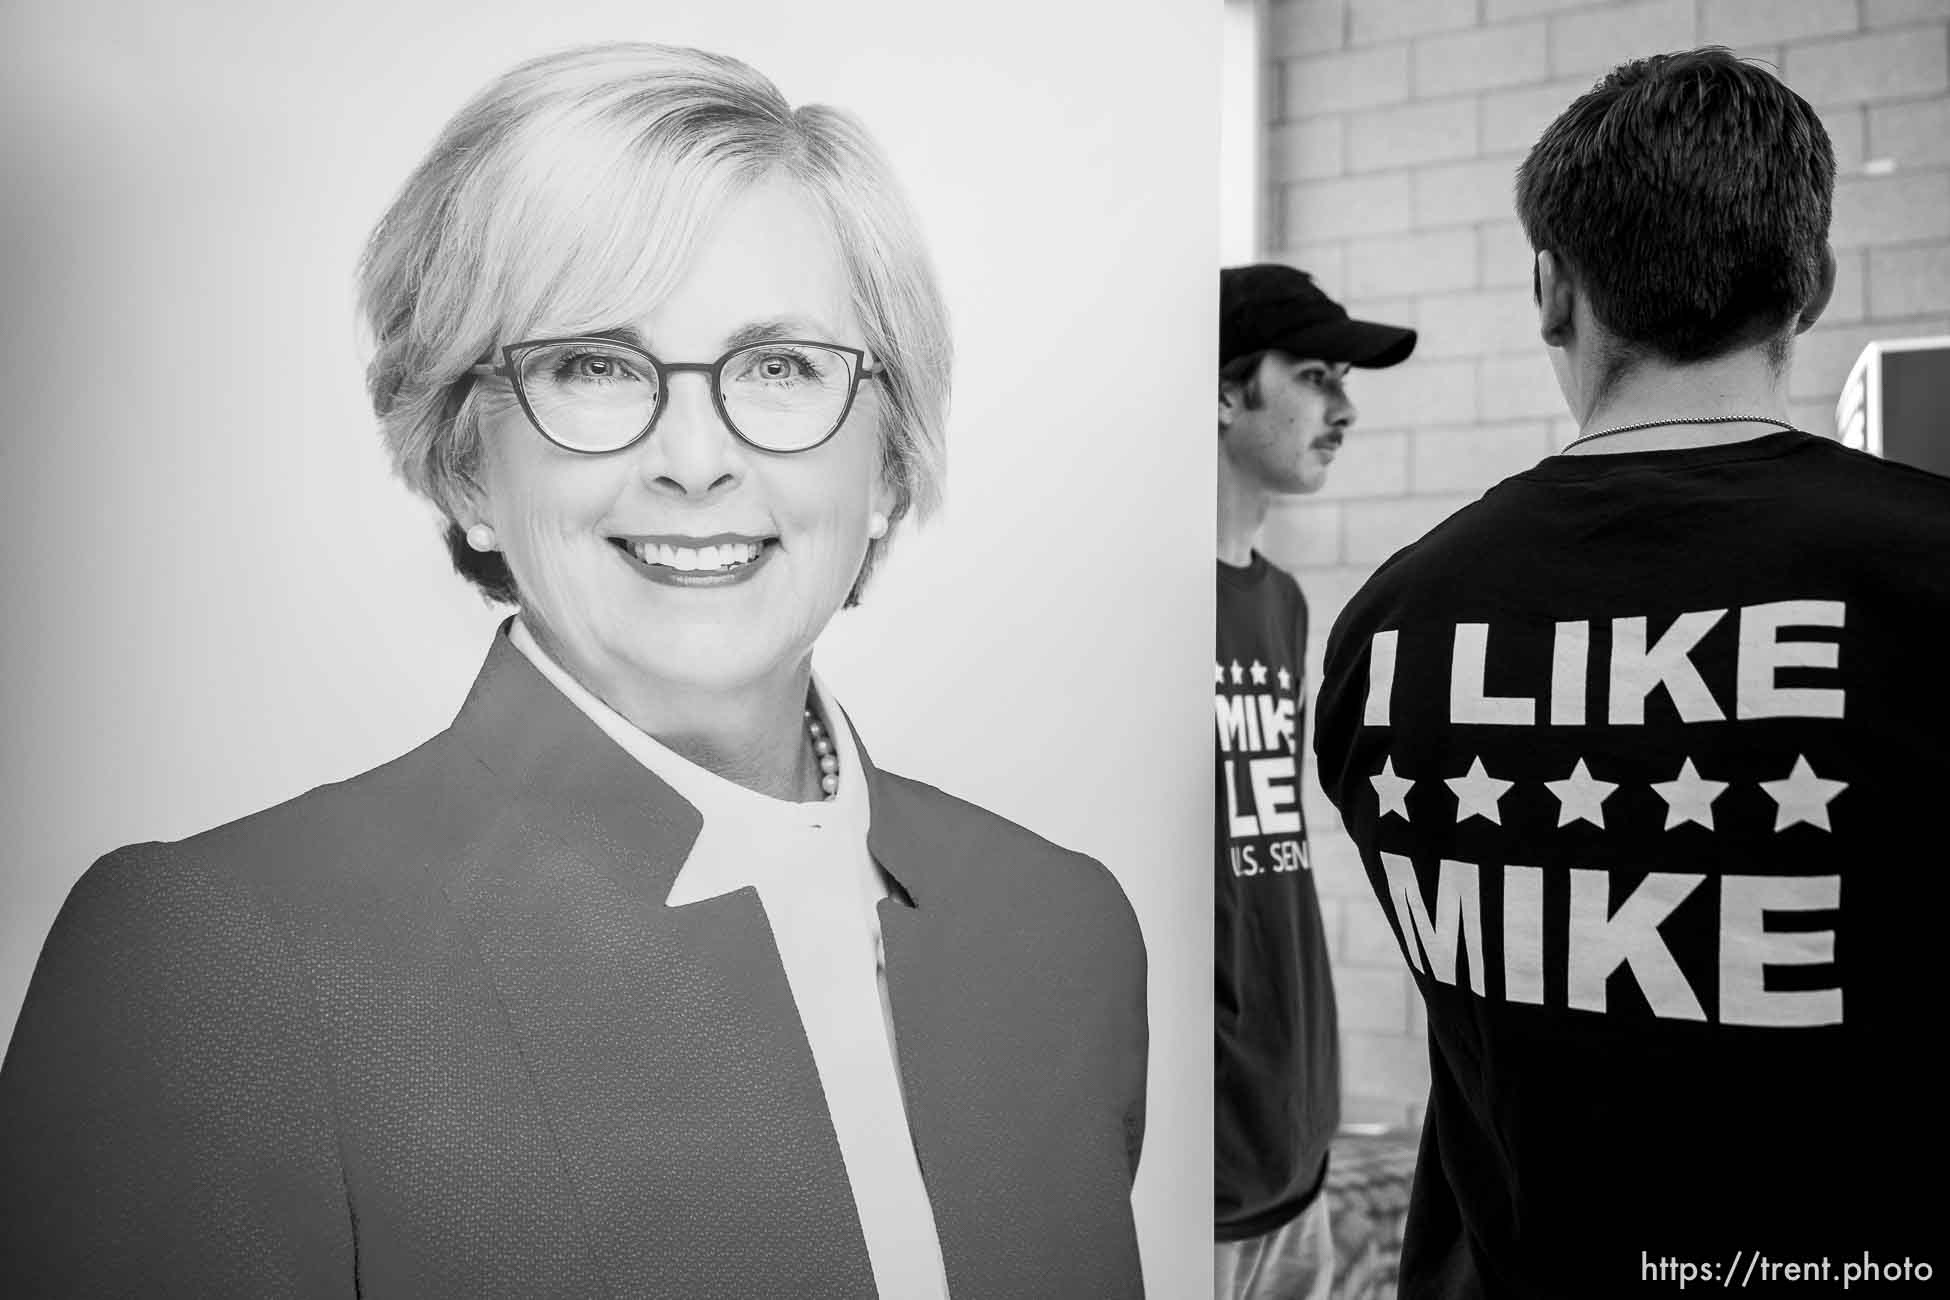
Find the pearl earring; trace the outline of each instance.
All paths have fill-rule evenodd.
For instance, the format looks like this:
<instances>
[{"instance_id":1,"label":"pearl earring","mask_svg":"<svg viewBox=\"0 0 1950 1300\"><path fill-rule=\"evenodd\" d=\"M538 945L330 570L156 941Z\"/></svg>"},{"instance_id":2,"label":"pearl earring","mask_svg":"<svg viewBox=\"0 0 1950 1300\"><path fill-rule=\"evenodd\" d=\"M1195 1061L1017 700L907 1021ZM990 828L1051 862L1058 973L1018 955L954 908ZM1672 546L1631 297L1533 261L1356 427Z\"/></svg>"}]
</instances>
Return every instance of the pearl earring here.
<instances>
[{"instance_id":1,"label":"pearl earring","mask_svg":"<svg viewBox=\"0 0 1950 1300\"><path fill-rule=\"evenodd\" d=\"M489 552L495 549L496 536L492 527L484 523L476 523L467 529L465 535L469 546L478 552Z\"/></svg>"},{"instance_id":2,"label":"pearl earring","mask_svg":"<svg viewBox=\"0 0 1950 1300\"><path fill-rule=\"evenodd\" d=\"M889 520L886 514L876 511L870 515L868 532L870 539L879 539L885 536L889 528Z\"/></svg>"}]
</instances>

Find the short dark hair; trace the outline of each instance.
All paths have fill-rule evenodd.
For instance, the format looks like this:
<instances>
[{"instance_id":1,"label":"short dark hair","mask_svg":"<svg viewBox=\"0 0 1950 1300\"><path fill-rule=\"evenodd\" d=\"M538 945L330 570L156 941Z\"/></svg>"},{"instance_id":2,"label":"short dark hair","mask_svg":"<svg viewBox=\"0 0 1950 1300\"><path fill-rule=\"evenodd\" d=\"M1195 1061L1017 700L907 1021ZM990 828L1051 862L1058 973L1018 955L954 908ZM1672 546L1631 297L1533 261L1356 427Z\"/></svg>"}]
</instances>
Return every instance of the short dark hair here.
<instances>
[{"instance_id":1,"label":"short dark hair","mask_svg":"<svg viewBox=\"0 0 1950 1300\"><path fill-rule=\"evenodd\" d=\"M1547 127L1517 172L1517 207L1530 244L1555 253L1584 292L1598 321L1622 340L1677 364L1705 360L1760 342L1784 349L1787 333L1819 289L1830 223L1835 164L1830 138L1811 106L1766 70L1718 46L1643 58L1618 66Z\"/></svg>"},{"instance_id":2,"label":"short dark hair","mask_svg":"<svg viewBox=\"0 0 1950 1300\"><path fill-rule=\"evenodd\" d=\"M1220 384L1222 389L1229 385L1240 389L1242 406L1249 410L1259 409L1263 401L1259 377L1261 363L1270 353L1266 350L1260 350L1237 357L1221 366L1219 373Z\"/></svg>"}]
</instances>

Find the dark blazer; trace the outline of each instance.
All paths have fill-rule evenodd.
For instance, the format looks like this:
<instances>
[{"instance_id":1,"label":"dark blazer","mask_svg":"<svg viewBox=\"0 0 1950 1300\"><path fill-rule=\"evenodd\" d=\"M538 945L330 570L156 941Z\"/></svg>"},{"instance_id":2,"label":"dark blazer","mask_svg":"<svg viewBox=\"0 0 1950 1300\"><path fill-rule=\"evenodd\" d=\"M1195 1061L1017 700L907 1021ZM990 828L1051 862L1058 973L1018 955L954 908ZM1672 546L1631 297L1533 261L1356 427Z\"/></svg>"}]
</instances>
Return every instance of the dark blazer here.
<instances>
[{"instance_id":1,"label":"dark blazer","mask_svg":"<svg viewBox=\"0 0 1950 1300\"><path fill-rule=\"evenodd\" d=\"M751 888L675 909L663 901L701 826L697 812L606 737L508 642L503 631L453 726L395 762L190 839L111 852L78 881L46 942L0 1078L0 1294L35 1295L518 1297L871 1297L872 1274L819 1080L760 902ZM1126 897L1102 866L933 788L873 769L862 754L872 807L871 853L897 884L880 911L903 1085L954 1299L1139 1297L1142 1287L1129 1197L1142 1137L1147 1043L1144 946Z\"/></svg>"}]
</instances>

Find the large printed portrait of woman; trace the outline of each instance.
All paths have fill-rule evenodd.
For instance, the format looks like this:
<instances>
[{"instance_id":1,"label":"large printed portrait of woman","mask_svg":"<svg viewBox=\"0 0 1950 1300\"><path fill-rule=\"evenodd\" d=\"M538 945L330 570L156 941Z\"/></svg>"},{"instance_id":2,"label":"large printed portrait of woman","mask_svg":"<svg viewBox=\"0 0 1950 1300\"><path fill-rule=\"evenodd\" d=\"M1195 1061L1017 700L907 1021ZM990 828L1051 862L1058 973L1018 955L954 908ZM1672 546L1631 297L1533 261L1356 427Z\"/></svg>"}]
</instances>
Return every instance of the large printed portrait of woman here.
<instances>
[{"instance_id":1,"label":"large printed portrait of woman","mask_svg":"<svg viewBox=\"0 0 1950 1300\"><path fill-rule=\"evenodd\" d=\"M0 1003L11 1038L0 1080L0 1256L27 1293L144 1289L197 1294L1182 1295L1206 1285L1210 1130L1206 716L1196 684L1208 646L1211 460L1202 436L1217 220L1206 103L1158 92L1181 65L1198 88L1219 47L1209 7L997 4L962 13L891 2L405 7L366 1L305 11L101 3L7 19L11 438L4 477L6 922Z\"/></svg>"}]
</instances>

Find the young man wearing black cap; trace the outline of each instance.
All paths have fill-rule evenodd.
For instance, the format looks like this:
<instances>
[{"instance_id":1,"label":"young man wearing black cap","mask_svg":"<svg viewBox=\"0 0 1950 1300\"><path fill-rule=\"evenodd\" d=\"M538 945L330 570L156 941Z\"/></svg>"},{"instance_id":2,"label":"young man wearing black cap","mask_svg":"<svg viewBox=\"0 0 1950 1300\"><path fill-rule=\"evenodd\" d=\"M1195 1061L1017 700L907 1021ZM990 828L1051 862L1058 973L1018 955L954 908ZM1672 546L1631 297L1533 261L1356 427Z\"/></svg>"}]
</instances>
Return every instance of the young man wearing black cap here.
<instances>
[{"instance_id":1,"label":"young man wearing black cap","mask_svg":"<svg viewBox=\"0 0 1950 1300\"><path fill-rule=\"evenodd\" d=\"M1300 804L1297 742L1305 709L1306 604L1294 579L1253 549L1273 497L1319 490L1356 414L1342 384L1349 366L1385 367L1407 358L1415 343L1414 331L1351 319L1302 272L1274 264L1222 270L1218 426L1218 611L1215 707L1217 730L1215 1187L1216 1197L1215 1300L1284 1300L1327 1295L1334 1263L1324 1192L1328 1148L1339 1120L1339 1072L1333 987Z\"/></svg>"},{"instance_id":2,"label":"young man wearing black cap","mask_svg":"<svg viewBox=\"0 0 1950 1300\"><path fill-rule=\"evenodd\" d=\"M1517 205L1534 251L1541 333L1582 434L1561 454L1511 477L1391 559L1348 604L1327 646L1317 718L1318 769L1392 922L1426 1004L1433 1080L1400 1267L1402 1297L1588 1297L1707 1287L1801 1294L1915 1289L1943 1268L1941 1206L1919 1187L1947 1164L1938 1025L1950 907L1942 846L1950 719L1950 481L1791 428L1786 401L1792 342L1826 306L1836 271L1828 235L1836 162L1820 118L1765 69L1720 49L1646 58L1618 68L1547 127L1518 173Z\"/></svg>"}]
</instances>

